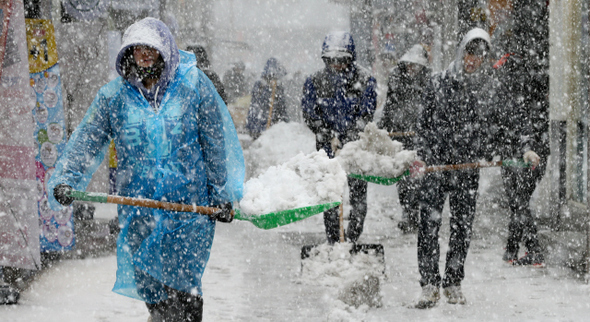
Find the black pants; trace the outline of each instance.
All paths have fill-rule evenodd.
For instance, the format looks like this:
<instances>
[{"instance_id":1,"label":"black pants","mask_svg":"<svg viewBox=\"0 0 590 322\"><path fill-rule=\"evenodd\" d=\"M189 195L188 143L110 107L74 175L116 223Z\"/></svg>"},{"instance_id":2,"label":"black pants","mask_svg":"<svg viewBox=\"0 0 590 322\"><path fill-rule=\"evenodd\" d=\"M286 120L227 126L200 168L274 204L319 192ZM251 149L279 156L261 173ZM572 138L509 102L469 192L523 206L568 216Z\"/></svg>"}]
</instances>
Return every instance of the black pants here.
<instances>
[{"instance_id":1,"label":"black pants","mask_svg":"<svg viewBox=\"0 0 590 322\"><path fill-rule=\"evenodd\" d=\"M409 178L399 181L397 184L398 193L400 204L402 208L402 221L406 221L412 225L418 225L419 219L419 189L420 185L419 181Z\"/></svg>"},{"instance_id":2,"label":"black pants","mask_svg":"<svg viewBox=\"0 0 590 322\"><path fill-rule=\"evenodd\" d=\"M509 233L507 243L506 250L512 252L518 252L520 242L524 242L527 251L532 253L541 252L541 248L537 236L537 226L530 209L530 200L534 192L538 182L544 174L544 167L533 170L528 168L502 167L502 177L505 190L508 200L511 213L508 229Z\"/></svg>"},{"instance_id":3,"label":"black pants","mask_svg":"<svg viewBox=\"0 0 590 322\"><path fill-rule=\"evenodd\" d=\"M197 295L193 295L167 287L165 288L168 293L168 299L158 303L152 304L146 303L153 322L183 322L187 321L194 322L201 322L203 313L203 301L201 297Z\"/></svg>"},{"instance_id":4,"label":"black pants","mask_svg":"<svg viewBox=\"0 0 590 322\"><path fill-rule=\"evenodd\" d=\"M464 263L469 249L478 192L479 176L479 170L462 170L449 172L428 174L422 181L422 185L420 193L420 223L418 237L418 261L421 278L420 282L421 286L430 284L437 286L441 285L441 277L439 271L439 260L440 256L439 233L442 221L442 213L446 197L449 196L450 210L450 230L449 249L446 256L445 275L442 283L443 287L459 285L464 278Z\"/></svg>"},{"instance_id":5,"label":"black pants","mask_svg":"<svg viewBox=\"0 0 590 322\"><path fill-rule=\"evenodd\" d=\"M363 230L364 222L367 212L367 182L352 178L348 178L348 184L350 192L349 198L352 209L350 215L350 219L346 235L347 240L351 242L356 242L360 236ZM324 221L328 242L332 244L339 241L339 211L338 207L336 207L324 212Z\"/></svg>"}]
</instances>

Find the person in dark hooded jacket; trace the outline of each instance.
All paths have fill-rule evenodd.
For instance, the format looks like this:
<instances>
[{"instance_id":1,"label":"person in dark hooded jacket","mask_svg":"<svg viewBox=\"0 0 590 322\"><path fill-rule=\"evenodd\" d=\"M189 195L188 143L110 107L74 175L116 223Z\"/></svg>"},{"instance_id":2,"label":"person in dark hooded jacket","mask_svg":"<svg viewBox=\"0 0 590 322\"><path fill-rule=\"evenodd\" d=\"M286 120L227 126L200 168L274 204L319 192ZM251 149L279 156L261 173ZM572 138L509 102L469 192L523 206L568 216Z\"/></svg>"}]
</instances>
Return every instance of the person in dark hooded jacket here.
<instances>
[{"instance_id":1,"label":"person in dark hooded jacket","mask_svg":"<svg viewBox=\"0 0 590 322\"><path fill-rule=\"evenodd\" d=\"M383 116L378 123L378 127L387 130L394 140L400 141L406 150L414 150L414 136L420 110L423 90L426 86L432 70L428 67L428 54L422 45L416 44L402 56L389 77L388 84L387 100L383 112ZM402 219L397 226L405 233L415 232L418 226L419 218L419 210L418 195L419 179L408 179L397 182L397 187L400 203L402 207Z\"/></svg>"},{"instance_id":2,"label":"person in dark hooded jacket","mask_svg":"<svg viewBox=\"0 0 590 322\"><path fill-rule=\"evenodd\" d=\"M496 151L503 159L521 159L531 163L531 167L502 167L502 176L511 214L508 229L508 238L503 260L514 265L525 265L541 268L545 267L545 261L542 249L538 239L535 219L530 209L530 201L538 183L542 178L546 168L549 151L548 133L549 129L548 100L547 96L549 81L547 74L531 67L530 60L519 54L506 54L494 65L500 85L499 89L500 99L494 120ZM520 241L524 244L526 251L523 257L519 258Z\"/></svg>"},{"instance_id":3,"label":"person in dark hooded jacket","mask_svg":"<svg viewBox=\"0 0 590 322\"><path fill-rule=\"evenodd\" d=\"M332 32L327 35L322 46L322 58L325 64L325 68L309 77L304 83L302 103L302 110L304 119L307 125L314 133L316 137L316 150L324 149L330 158L334 158L336 153L344 144L359 139L359 134L372 119L376 108L376 80L367 71L356 63L356 56L354 42L350 32ZM356 242L361 235L367 210L367 182L358 179L348 178L351 207L350 220L346 234L347 241ZM339 219L338 208L334 208L324 212L324 221L328 243L333 244L339 240Z\"/></svg>"},{"instance_id":4,"label":"person in dark hooded jacket","mask_svg":"<svg viewBox=\"0 0 590 322\"><path fill-rule=\"evenodd\" d=\"M224 86L220 78L216 72L211 69L211 65L209 60L208 55L204 47L200 45L192 45L188 46L186 50L195 54L196 59L197 63L197 67L202 70L205 74L211 81L217 90L217 91L226 105L228 103L226 94Z\"/></svg>"},{"instance_id":5,"label":"person in dark hooded jacket","mask_svg":"<svg viewBox=\"0 0 590 322\"><path fill-rule=\"evenodd\" d=\"M416 147L421 165L438 165L471 163L491 158L492 151L489 144L488 119L493 108L496 85L492 76L492 65L488 57L491 47L490 37L487 32L479 28L474 28L466 34L457 49L456 57L447 70L440 74L434 75L425 90L423 98L423 108L418 122ZM418 236L418 261L422 293L415 304L416 308L423 309L433 307L440 298L439 291L441 283L449 304L465 304L466 301L461 289L461 283L465 276L464 266L470 243L479 183L479 169L474 169L427 173L423 179L420 189L420 224ZM441 216L447 195L450 203L450 228L449 249L446 255L444 278L439 272L439 260L440 256L439 233L442 222Z\"/></svg>"},{"instance_id":6,"label":"person in dark hooded jacket","mask_svg":"<svg viewBox=\"0 0 590 322\"><path fill-rule=\"evenodd\" d=\"M247 119L246 127L251 137L255 140L267 129L276 123L289 121L286 105L284 88L281 79L286 75L286 71L276 58L269 58L266 63L260 79L254 85L252 91L252 97Z\"/></svg>"},{"instance_id":7,"label":"person in dark hooded jacket","mask_svg":"<svg viewBox=\"0 0 590 322\"><path fill-rule=\"evenodd\" d=\"M110 141L114 141L118 160L116 191L123 196L218 208L212 216L124 205L117 206L120 230L117 241L117 277L113 292L146 302L152 321L201 321L203 309L201 279L208 260L214 236L216 221L231 221L232 202L241 199L245 169L240 144L228 110L210 80L196 67L194 54L179 50L167 26L158 19L146 18L133 24L125 31L115 65L120 76L100 89L82 121L72 135L48 183L48 187L53 193L49 198L51 207L57 210L74 202L72 190L85 191L93 173L101 162Z\"/></svg>"}]
</instances>

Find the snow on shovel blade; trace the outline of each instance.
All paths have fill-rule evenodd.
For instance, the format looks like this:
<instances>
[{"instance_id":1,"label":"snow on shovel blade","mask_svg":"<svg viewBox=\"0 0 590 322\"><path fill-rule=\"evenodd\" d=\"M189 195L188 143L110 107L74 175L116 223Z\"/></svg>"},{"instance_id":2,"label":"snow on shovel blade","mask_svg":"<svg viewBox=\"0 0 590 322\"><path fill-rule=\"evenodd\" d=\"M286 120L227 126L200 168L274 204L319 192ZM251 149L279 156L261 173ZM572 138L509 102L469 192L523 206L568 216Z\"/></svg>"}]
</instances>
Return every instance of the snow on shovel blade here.
<instances>
[{"instance_id":1,"label":"snow on shovel blade","mask_svg":"<svg viewBox=\"0 0 590 322\"><path fill-rule=\"evenodd\" d=\"M265 230L274 228L292 223L312 216L316 214L321 213L329 209L339 206L341 202L332 202L323 204L286 210L268 213L261 215L252 215L242 214L239 210L235 210L235 219L251 222L253 224L257 227Z\"/></svg>"}]
</instances>

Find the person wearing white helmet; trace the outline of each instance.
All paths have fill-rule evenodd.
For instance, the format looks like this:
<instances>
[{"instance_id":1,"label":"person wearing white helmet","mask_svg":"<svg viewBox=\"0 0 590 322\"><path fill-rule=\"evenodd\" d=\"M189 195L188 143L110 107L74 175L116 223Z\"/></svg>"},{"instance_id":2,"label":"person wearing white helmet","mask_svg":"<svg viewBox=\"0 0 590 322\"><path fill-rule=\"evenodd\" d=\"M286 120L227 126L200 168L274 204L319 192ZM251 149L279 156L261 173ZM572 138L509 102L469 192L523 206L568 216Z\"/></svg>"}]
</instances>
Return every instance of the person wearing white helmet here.
<instances>
[{"instance_id":1,"label":"person wearing white helmet","mask_svg":"<svg viewBox=\"0 0 590 322\"><path fill-rule=\"evenodd\" d=\"M303 89L302 110L305 121L308 126L316 135L316 150L324 149L330 158L335 157L335 153L347 142L357 140L367 123L372 121L376 106L376 80L367 71L356 63L356 58L354 42L351 34L347 32L332 32L327 35L323 44L321 53L325 68L307 78ZM356 242L361 235L367 210L367 183L361 180L349 178L348 183L350 191L350 203L352 207L349 224L346 233L347 241ZM339 240L339 231L338 208L334 208L324 212L324 221L328 243L333 244Z\"/></svg>"},{"instance_id":2,"label":"person wearing white helmet","mask_svg":"<svg viewBox=\"0 0 590 322\"><path fill-rule=\"evenodd\" d=\"M491 159L493 152L488 144L489 140L488 114L493 109L495 84L491 71L492 65L488 56L491 49L491 41L487 32L479 28L474 28L466 34L456 51L456 58L444 72L433 76L424 92L422 111L419 117L417 128L416 150L420 159L418 166L472 163L484 159ZM449 304L465 304L466 300L462 292L461 283L465 276L464 266L470 243L475 212L479 182L479 169L474 169L428 173L421 181L420 194L420 222L417 247L420 281L422 292L415 304L416 308L424 309L435 306L440 297L439 288L443 288ZM439 260L440 256L439 233L441 227L443 208L448 195L450 206L450 237L443 277L439 272Z\"/></svg>"}]
</instances>

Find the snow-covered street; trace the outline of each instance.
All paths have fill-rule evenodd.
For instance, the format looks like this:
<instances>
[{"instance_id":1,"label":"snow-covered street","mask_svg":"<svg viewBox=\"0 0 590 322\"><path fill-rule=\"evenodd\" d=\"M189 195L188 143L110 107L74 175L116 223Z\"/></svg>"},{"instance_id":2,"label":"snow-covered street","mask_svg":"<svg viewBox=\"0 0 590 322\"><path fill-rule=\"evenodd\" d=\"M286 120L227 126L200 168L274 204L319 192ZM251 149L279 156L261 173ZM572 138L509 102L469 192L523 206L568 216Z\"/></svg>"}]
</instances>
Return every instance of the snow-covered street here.
<instances>
[{"instance_id":1,"label":"snow-covered street","mask_svg":"<svg viewBox=\"0 0 590 322\"><path fill-rule=\"evenodd\" d=\"M435 308L423 311L408 307L420 292L416 255L416 235L402 235L396 226L400 213L394 186L369 185L369 213L360 243L379 243L384 244L387 276L381 287L383 307L352 309L336 299L337 288L307 283L301 280L300 246L324 242L322 216L318 215L298 223L267 231L261 230L246 222L235 222L231 224L218 224L211 257L204 278L204 321L491 321L585 321L590 314L590 288L568 268L549 265L546 269L507 266L501 260L507 213L503 208L498 169L488 169L483 172L474 239L467 260L463 289L468 302L465 306L447 304L443 297ZM113 254L106 257L64 261L47 270L22 295L18 306L0 306L1 321L146 321L149 315L142 302L123 297L110 291L115 280L116 260ZM444 256L448 235L448 223L444 222L442 234L442 253ZM107 208L99 208L101 217L114 216Z\"/></svg>"}]
</instances>

